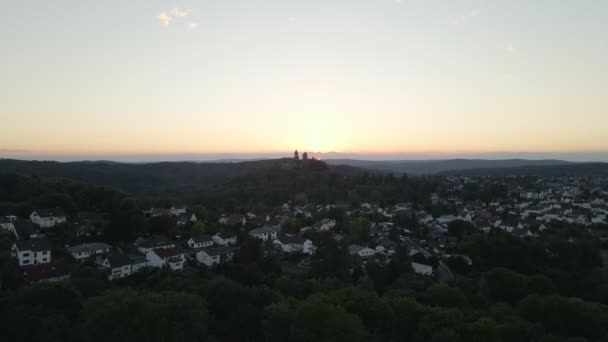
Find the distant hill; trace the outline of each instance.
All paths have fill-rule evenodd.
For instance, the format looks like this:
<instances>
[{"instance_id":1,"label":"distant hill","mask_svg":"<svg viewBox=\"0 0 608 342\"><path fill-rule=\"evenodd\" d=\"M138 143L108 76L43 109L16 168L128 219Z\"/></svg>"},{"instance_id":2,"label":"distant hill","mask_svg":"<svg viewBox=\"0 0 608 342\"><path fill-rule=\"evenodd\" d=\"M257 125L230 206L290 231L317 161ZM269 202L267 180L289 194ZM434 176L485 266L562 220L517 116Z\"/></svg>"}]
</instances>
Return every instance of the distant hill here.
<instances>
[{"instance_id":1,"label":"distant hill","mask_svg":"<svg viewBox=\"0 0 608 342\"><path fill-rule=\"evenodd\" d=\"M463 170L452 170L441 172L440 175L484 176L494 176L498 177L511 176L529 176L552 177L562 177L566 176L585 177L608 177L608 163L572 163L574 164L552 165L533 165L514 167L492 168L479 168Z\"/></svg>"},{"instance_id":2,"label":"distant hill","mask_svg":"<svg viewBox=\"0 0 608 342\"><path fill-rule=\"evenodd\" d=\"M421 161L374 161L343 159L329 159L324 161L331 165L345 165L372 170L397 173L405 173L413 175L435 174L448 171L475 169L498 168L507 168L529 166L543 166L568 165L574 163L560 160L534 160L516 159L496 160L474 159L425 160Z\"/></svg>"},{"instance_id":3,"label":"distant hill","mask_svg":"<svg viewBox=\"0 0 608 342\"><path fill-rule=\"evenodd\" d=\"M200 190L224 183L232 179L254 176L264 174L273 169L285 170L290 168L293 161L289 159L280 159L240 162L236 163L230 162L179 162L139 163L133 164L102 161L65 162L43 161L28 161L4 159L0 161L0 174L13 173L23 175L56 178L65 178L91 184L109 186L137 195L168 195L179 192ZM360 171L348 166L324 166L333 172L344 174Z\"/></svg>"}]
</instances>

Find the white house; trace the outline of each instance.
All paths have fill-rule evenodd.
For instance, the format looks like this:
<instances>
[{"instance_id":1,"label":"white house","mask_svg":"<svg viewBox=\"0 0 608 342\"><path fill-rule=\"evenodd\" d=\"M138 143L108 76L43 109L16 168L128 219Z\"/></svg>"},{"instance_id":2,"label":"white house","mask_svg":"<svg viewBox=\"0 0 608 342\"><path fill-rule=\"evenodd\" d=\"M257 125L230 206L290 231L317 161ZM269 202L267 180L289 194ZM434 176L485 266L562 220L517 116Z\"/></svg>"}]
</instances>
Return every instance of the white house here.
<instances>
[{"instance_id":1,"label":"white house","mask_svg":"<svg viewBox=\"0 0 608 342\"><path fill-rule=\"evenodd\" d=\"M213 246L214 240L210 235L198 235L200 236L195 236L190 238L187 242L187 243L190 248L196 249Z\"/></svg>"},{"instance_id":2,"label":"white house","mask_svg":"<svg viewBox=\"0 0 608 342\"><path fill-rule=\"evenodd\" d=\"M14 243L12 247L12 256L17 258L19 266L49 263L51 262L51 242L46 239L34 239L32 240L21 240Z\"/></svg>"},{"instance_id":3,"label":"white house","mask_svg":"<svg viewBox=\"0 0 608 342\"><path fill-rule=\"evenodd\" d=\"M367 247L362 246L353 244L348 247L351 255L357 255L362 258L368 258L374 255L376 251Z\"/></svg>"},{"instance_id":4,"label":"white house","mask_svg":"<svg viewBox=\"0 0 608 342\"><path fill-rule=\"evenodd\" d=\"M145 254L149 251L153 249L160 248L174 248L176 245L165 238L160 236L151 236L147 238L139 238L133 243L138 249L141 253Z\"/></svg>"},{"instance_id":5,"label":"white house","mask_svg":"<svg viewBox=\"0 0 608 342\"><path fill-rule=\"evenodd\" d=\"M279 226L265 226L263 227L254 229L249 232L249 235L254 238L262 240L262 241L273 240L277 239L280 228Z\"/></svg>"},{"instance_id":6,"label":"white house","mask_svg":"<svg viewBox=\"0 0 608 342\"><path fill-rule=\"evenodd\" d=\"M49 228L67 222L66 216L62 209L44 209L35 211L31 213L29 217L32 222L36 224L42 228Z\"/></svg>"},{"instance_id":7,"label":"white house","mask_svg":"<svg viewBox=\"0 0 608 342\"><path fill-rule=\"evenodd\" d=\"M146 258L149 262L150 266L160 268L167 266L174 271L179 271L183 270L184 264L186 260L184 253L179 249L174 247L172 248L158 248L149 250L146 254Z\"/></svg>"},{"instance_id":8,"label":"white house","mask_svg":"<svg viewBox=\"0 0 608 342\"><path fill-rule=\"evenodd\" d=\"M186 213L188 209L186 207L182 206L177 206L179 207L173 206L172 206L170 210L170 213L174 216L178 217L179 215L184 214Z\"/></svg>"},{"instance_id":9,"label":"white house","mask_svg":"<svg viewBox=\"0 0 608 342\"><path fill-rule=\"evenodd\" d=\"M14 233L14 228L13 221L11 218L7 217L0 217L0 229L6 230L12 232L10 233Z\"/></svg>"},{"instance_id":10,"label":"white house","mask_svg":"<svg viewBox=\"0 0 608 342\"><path fill-rule=\"evenodd\" d=\"M185 212L187 213L183 213L177 216L177 224L180 225L184 225L192 223L196 223L198 221L196 215L192 212Z\"/></svg>"},{"instance_id":11,"label":"white house","mask_svg":"<svg viewBox=\"0 0 608 342\"><path fill-rule=\"evenodd\" d=\"M215 248L204 248L199 251L196 255L197 260L199 263L207 265L209 267L217 265L231 261L234 255L234 251L232 247L220 246Z\"/></svg>"},{"instance_id":12,"label":"white house","mask_svg":"<svg viewBox=\"0 0 608 342\"><path fill-rule=\"evenodd\" d=\"M289 254L301 253L306 254L312 255L314 252L314 247L312 241L308 239L296 236L285 236L274 240L274 244L280 247L283 252Z\"/></svg>"},{"instance_id":13,"label":"white house","mask_svg":"<svg viewBox=\"0 0 608 342\"><path fill-rule=\"evenodd\" d=\"M213 240L217 245L224 246L232 246L236 245L237 241L237 237L235 234L223 233L218 233L213 236Z\"/></svg>"},{"instance_id":14,"label":"white house","mask_svg":"<svg viewBox=\"0 0 608 342\"><path fill-rule=\"evenodd\" d=\"M129 257L123 254L111 254L103 261L102 265L110 270L109 280L114 280L124 278L130 276L132 273L131 261Z\"/></svg>"},{"instance_id":15,"label":"white house","mask_svg":"<svg viewBox=\"0 0 608 342\"><path fill-rule=\"evenodd\" d=\"M105 243L95 242L97 243L87 243L74 246L70 247L67 247L68 252L72 255L72 257L78 261L82 261L94 256L100 256L104 254L109 253L111 246Z\"/></svg>"},{"instance_id":16,"label":"white house","mask_svg":"<svg viewBox=\"0 0 608 342\"><path fill-rule=\"evenodd\" d=\"M412 262L411 265L415 273L427 276L432 276L433 274L433 268L432 266L414 262Z\"/></svg>"}]
</instances>

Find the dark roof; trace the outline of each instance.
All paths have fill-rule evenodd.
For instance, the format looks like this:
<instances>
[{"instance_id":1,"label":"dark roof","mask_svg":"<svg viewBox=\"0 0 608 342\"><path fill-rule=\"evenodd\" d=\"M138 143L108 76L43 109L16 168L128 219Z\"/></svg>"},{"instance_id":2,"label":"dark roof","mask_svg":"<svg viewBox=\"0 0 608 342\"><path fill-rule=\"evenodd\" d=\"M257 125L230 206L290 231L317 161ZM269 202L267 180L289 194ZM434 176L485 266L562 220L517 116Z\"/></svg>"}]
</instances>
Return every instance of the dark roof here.
<instances>
[{"instance_id":1,"label":"dark roof","mask_svg":"<svg viewBox=\"0 0 608 342\"><path fill-rule=\"evenodd\" d=\"M114 268L121 267L126 265L130 265L132 261L129 257L123 254L121 254L115 253L117 254L112 254L108 256L108 261L110 265L110 267Z\"/></svg>"},{"instance_id":2,"label":"dark roof","mask_svg":"<svg viewBox=\"0 0 608 342\"><path fill-rule=\"evenodd\" d=\"M181 221L188 221L192 219L192 216L195 214L192 212L185 212L187 213L183 213L178 216L178 220Z\"/></svg>"},{"instance_id":3,"label":"dark roof","mask_svg":"<svg viewBox=\"0 0 608 342\"><path fill-rule=\"evenodd\" d=\"M147 238L140 238L136 240L134 244L136 247L151 248L163 247L164 246L172 245L173 243L171 242L167 239L163 237L155 235Z\"/></svg>"},{"instance_id":4,"label":"dark roof","mask_svg":"<svg viewBox=\"0 0 608 342\"><path fill-rule=\"evenodd\" d=\"M111 246L105 243L101 242L96 242L92 243L88 243L67 247L67 250L71 253L87 252L92 251L107 249L111 249Z\"/></svg>"},{"instance_id":5,"label":"dark roof","mask_svg":"<svg viewBox=\"0 0 608 342\"><path fill-rule=\"evenodd\" d=\"M79 212L73 217L73 222L78 224L82 223L99 222L103 221L103 219L98 213L90 212Z\"/></svg>"},{"instance_id":6,"label":"dark roof","mask_svg":"<svg viewBox=\"0 0 608 342\"><path fill-rule=\"evenodd\" d=\"M157 248L152 250L159 256L164 259L174 257L183 254L183 252L178 248L175 247L171 248Z\"/></svg>"},{"instance_id":7,"label":"dark roof","mask_svg":"<svg viewBox=\"0 0 608 342\"><path fill-rule=\"evenodd\" d=\"M5 223L10 223L13 221L7 217L3 216L4 217L0 217L0 224Z\"/></svg>"},{"instance_id":8,"label":"dark roof","mask_svg":"<svg viewBox=\"0 0 608 342\"><path fill-rule=\"evenodd\" d=\"M257 228L250 231L249 234L260 234L273 232L277 232L281 229L277 226L262 226L264 227Z\"/></svg>"},{"instance_id":9,"label":"dark roof","mask_svg":"<svg viewBox=\"0 0 608 342\"><path fill-rule=\"evenodd\" d=\"M15 242L16 247L20 251L25 251L30 250L35 252L40 251L45 251L51 249L51 243L48 239L44 239L21 240Z\"/></svg>"},{"instance_id":10,"label":"dark roof","mask_svg":"<svg viewBox=\"0 0 608 342\"><path fill-rule=\"evenodd\" d=\"M234 251L234 249L229 247L223 246L218 246L220 247L215 247L205 248L201 249L210 256L214 256L227 254L235 252Z\"/></svg>"},{"instance_id":11,"label":"dark roof","mask_svg":"<svg viewBox=\"0 0 608 342\"><path fill-rule=\"evenodd\" d=\"M13 222L13 225L15 229L16 233L18 239L26 239L30 237L31 235L35 233L35 228L33 224L28 220L18 219Z\"/></svg>"},{"instance_id":12,"label":"dark roof","mask_svg":"<svg viewBox=\"0 0 608 342\"><path fill-rule=\"evenodd\" d=\"M144 263L148 261L147 260L145 256L141 255L129 254L131 255L128 255L133 265L134 264Z\"/></svg>"},{"instance_id":13,"label":"dark roof","mask_svg":"<svg viewBox=\"0 0 608 342\"><path fill-rule=\"evenodd\" d=\"M236 238L236 234L230 233L217 233L219 234L215 234L222 239L227 239Z\"/></svg>"},{"instance_id":14,"label":"dark roof","mask_svg":"<svg viewBox=\"0 0 608 342\"><path fill-rule=\"evenodd\" d=\"M307 239L302 237L296 236L283 236L285 237L280 237L278 240L283 244L295 244L300 245L304 244Z\"/></svg>"},{"instance_id":15,"label":"dark roof","mask_svg":"<svg viewBox=\"0 0 608 342\"><path fill-rule=\"evenodd\" d=\"M213 240L211 236L210 235L202 234L204 235L193 236L192 238L195 243L212 242Z\"/></svg>"},{"instance_id":16,"label":"dark roof","mask_svg":"<svg viewBox=\"0 0 608 342\"><path fill-rule=\"evenodd\" d=\"M63 209L57 208L53 208L55 209L45 209L35 210L36 213L41 217L60 217L65 216L65 211L64 213Z\"/></svg>"},{"instance_id":17,"label":"dark roof","mask_svg":"<svg viewBox=\"0 0 608 342\"><path fill-rule=\"evenodd\" d=\"M35 282L59 277L68 276L71 274L70 268L66 264L60 263L46 263L44 264L39 264L24 266L22 268L25 276L30 280Z\"/></svg>"}]
</instances>

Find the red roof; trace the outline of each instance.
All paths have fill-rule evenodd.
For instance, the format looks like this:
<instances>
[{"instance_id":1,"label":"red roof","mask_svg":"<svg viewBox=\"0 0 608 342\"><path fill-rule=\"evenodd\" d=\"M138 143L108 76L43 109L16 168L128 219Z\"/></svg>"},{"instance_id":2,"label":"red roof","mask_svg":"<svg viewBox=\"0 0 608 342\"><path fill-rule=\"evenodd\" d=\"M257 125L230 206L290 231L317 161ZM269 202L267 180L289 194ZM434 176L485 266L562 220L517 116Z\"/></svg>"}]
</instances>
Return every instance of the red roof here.
<instances>
[{"instance_id":1,"label":"red roof","mask_svg":"<svg viewBox=\"0 0 608 342\"><path fill-rule=\"evenodd\" d=\"M26 266L22 267L25 277L35 282L70 275L70 269L64 264L60 264L47 263L43 264L38 264Z\"/></svg>"}]
</instances>

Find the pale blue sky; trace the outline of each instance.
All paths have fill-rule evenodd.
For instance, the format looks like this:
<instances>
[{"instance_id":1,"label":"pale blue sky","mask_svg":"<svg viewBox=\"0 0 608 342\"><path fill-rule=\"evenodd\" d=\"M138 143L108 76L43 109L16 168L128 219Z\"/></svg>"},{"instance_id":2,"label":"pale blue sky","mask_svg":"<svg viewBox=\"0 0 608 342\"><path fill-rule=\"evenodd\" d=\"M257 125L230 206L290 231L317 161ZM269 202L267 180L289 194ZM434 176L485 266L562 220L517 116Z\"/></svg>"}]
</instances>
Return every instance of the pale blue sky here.
<instances>
[{"instance_id":1,"label":"pale blue sky","mask_svg":"<svg viewBox=\"0 0 608 342\"><path fill-rule=\"evenodd\" d=\"M435 0L162 0L85 0L63 1L3 0L4 15L0 23L0 122L0 156L57 155L109 155L264 152L304 150L427 155L508 152L608 152L608 100L608 1ZM163 13L172 19L166 27L158 17Z\"/></svg>"}]
</instances>

